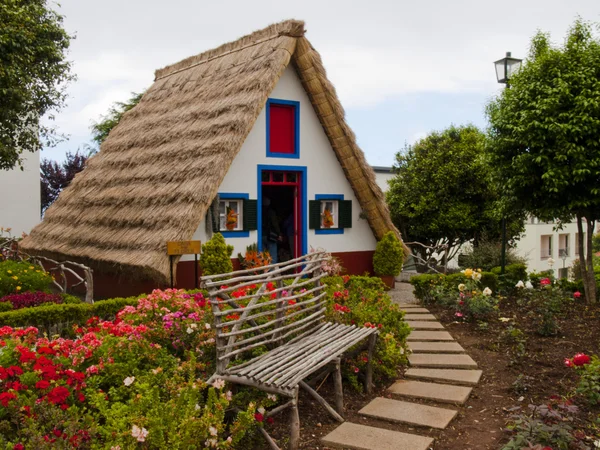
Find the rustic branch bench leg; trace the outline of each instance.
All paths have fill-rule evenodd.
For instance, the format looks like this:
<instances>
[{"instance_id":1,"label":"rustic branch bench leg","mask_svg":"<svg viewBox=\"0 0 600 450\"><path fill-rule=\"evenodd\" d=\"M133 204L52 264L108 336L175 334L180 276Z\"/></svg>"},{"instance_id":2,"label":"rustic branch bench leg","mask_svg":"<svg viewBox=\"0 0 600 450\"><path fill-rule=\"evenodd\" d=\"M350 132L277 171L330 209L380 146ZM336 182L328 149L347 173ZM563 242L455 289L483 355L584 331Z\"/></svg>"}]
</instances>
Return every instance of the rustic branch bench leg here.
<instances>
[{"instance_id":1,"label":"rustic branch bench leg","mask_svg":"<svg viewBox=\"0 0 600 450\"><path fill-rule=\"evenodd\" d=\"M300 421L298 407L298 392L299 388L296 388L294 396L292 399L292 404L290 410L290 431L289 450L298 450L299 446L300 436Z\"/></svg>"},{"instance_id":2,"label":"rustic branch bench leg","mask_svg":"<svg viewBox=\"0 0 600 450\"><path fill-rule=\"evenodd\" d=\"M314 390L306 383L302 380L299 384L299 386L306 390L318 403L326 409L326 411L330 413L334 418L340 422L345 422L342 416L336 412L334 408L333 408Z\"/></svg>"},{"instance_id":3,"label":"rustic branch bench leg","mask_svg":"<svg viewBox=\"0 0 600 450\"><path fill-rule=\"evenodd\" d=\"M343 401L343 387L342 383L341 362L340 358L337 358L335 362L334 379L334 386L335 396L336 410L342 417L344 412Z\"/></svg>"},{"instance_id":4,"label":"rustic branch bench leg","mask_svg":"<svg viewBox=\"0 0 600 450\"><path fill-rule=\"evenodd\" d=\"M365 383L365 390L367 394L371 394L373 385L372 380L373 367L372 362L373 357L378 334L374 333L369 336L368 351L368 361L366 370Z\"/></svg>"}]
</instances>

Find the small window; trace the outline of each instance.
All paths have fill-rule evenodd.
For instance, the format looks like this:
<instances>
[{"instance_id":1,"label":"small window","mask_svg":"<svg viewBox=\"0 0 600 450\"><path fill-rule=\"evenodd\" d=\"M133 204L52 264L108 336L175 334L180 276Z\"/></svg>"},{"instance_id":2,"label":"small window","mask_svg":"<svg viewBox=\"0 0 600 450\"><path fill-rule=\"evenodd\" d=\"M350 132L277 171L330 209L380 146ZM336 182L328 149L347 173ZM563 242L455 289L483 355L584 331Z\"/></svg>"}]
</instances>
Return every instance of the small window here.
<instances>
[{"instance_id":1,"label":"small window","mask_svg":"<svg viewBox=\"0 0 600 450\"><path fill-rule=\"evenodd\" d=\"M290 158L299 158L299 102L293 101L273 99L268 99L266 106L267 140L267 157Z\"/></svg>"},{"instance_id":2,"label":"small window","mask_svg":"<svg viewBox=\"0 0 600 450\"><path fill-rule=\"evenodd\" d=\"M552 257L552 235L544 235L542 236L541 237L541 259L547 259L551 257Z\"/></svg>"},{"instance_id":3,"label":"small window","mask_svg":"<svg viewBox=\"0 0 600 450\"><path fill-rule=\"evenodd\" d=\"M222 199L219 203L219 212L220 224L219 231L243 231L243 199Z\"/></svg>"},{"instance_id":4,"label":"small window","mask_svg":"<svg viewBox=\"0 0 600 450\"><path fill-rule=\"evenodd\" d=\"M559 257L569 257L570 255L569 234L560 234L559 237Z\"/></svg>"},{"instance_id":5,"label":"small window","mask_svg":"<svg viewBox=\"0 0 600 450\"><path fill-rule=\"evenodd\" d=\"M339 228L338 211L338 200L321 200L321 229L335 229Z\"/></svg>"}]
</instances>

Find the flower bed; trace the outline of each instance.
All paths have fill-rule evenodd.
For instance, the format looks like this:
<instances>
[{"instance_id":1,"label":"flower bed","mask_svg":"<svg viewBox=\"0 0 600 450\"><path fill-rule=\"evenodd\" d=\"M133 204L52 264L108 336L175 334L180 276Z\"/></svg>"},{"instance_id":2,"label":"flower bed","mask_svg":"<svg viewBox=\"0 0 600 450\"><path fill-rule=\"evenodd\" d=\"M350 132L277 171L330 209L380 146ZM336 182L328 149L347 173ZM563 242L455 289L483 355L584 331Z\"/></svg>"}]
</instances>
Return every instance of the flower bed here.
<instances>
[{"instance_id":1,"label":"flower bed","mask_svg":"<svg viewBox=\"0 0 600 450\"><path fill-rule=\"evenodd\" d=\"M26 291L37 292L37 291L48 292L53 280L50 274L43 271L41 267L24 262L9 260L0 261L0 297L15 293L26 292Z\"/></svg>"}]
</instances>

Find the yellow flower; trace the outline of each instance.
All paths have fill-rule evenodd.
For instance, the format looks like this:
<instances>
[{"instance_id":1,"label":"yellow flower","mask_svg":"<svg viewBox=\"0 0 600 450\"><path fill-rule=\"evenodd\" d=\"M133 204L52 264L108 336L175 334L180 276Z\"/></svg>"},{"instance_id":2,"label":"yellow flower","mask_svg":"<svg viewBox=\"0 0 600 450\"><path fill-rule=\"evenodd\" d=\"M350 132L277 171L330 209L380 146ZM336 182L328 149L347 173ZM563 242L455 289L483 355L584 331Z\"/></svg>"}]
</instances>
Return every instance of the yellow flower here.
<instances>
[{"instance_id":1,"label":"yellow flower","mask_svg":"<svg viewBox=\"0 0 600 450\"><path fill-rule=\"evenodd\" d=\"M29 269L32 270L34 269L34 266L29 266Z\"/></svg>"},{"instance_id":2,"label":"yellow flower","mask_svg":"<svg viewBox=\"0 0 600 450\"><path fill-rule=\"evenodd\" d=\"M473 272L473 270L469 268L464 270L464 275L468 278L470 278L472 276Z\"/></svg>"},{"instance_id":3,"label":"yellow flower","mask_svg":"<svg viewBox=\"0 0 600 450\"><path fill-rule=\"evenodd\" d=\"M25 273L27 273L27 270L22 271Z\"/></svg>"},{"instance_id":4,"label":"yellow flower","mask_svg":"<svg viewBox=\"0 0 600 450\"><path fill-rule=\"evenodd\" d=\"M10 274L13 272L10 270L6 271Z\"/></svg>"},{"instance_id":5,"label":"yellow flower","mask_svg":"<svg viewBox=\"0 0 600 450\"><path fill-rule=\"evenodd\" d=\"M17 280L18 280L18 277L17 276L13 276L12 279Z\"/></svg>"},{"instance_id":6,"label":"yellow flower","mask_svg":"<svg viewBox=\"0 0 600 450\"><path fill-rule=\"evenodd\" d=\"M17 286L16 289L18 291L20 291L21 290L21 286Z\"/></svg>"}]
</instances>

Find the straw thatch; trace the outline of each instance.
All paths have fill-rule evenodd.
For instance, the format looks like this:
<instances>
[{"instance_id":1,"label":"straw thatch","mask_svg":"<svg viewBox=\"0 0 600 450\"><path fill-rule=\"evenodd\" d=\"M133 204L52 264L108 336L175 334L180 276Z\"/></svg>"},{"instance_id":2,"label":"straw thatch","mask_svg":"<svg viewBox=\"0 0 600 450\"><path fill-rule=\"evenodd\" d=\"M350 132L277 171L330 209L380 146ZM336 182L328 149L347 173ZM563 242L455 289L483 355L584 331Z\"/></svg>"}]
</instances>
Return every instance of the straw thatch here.
<instances>
[{"instance_id":1,"label":"straw thatch","mask_svg":"<svg viewBox=\"0 0 600 450\"><path fill-rule=\"evenodd\" d=\"M148 89L137 106L125 114L87 166L47 211L44 219L21 244L25 251L46 256L80 261L96 268L131 273L165 282L169 273L169 261L166 255L166 241L189 240L202 220L222 181L264 106L269 95L288 65L292 62L375 235L379 238L387 231L394 230L382 192L376 183L374 175L344 118L344 111L326 74L319 55L304 36L304 22L291 20L276 24L235 41L156 71L154 84Z\"/></svg>"}]
</instances>

